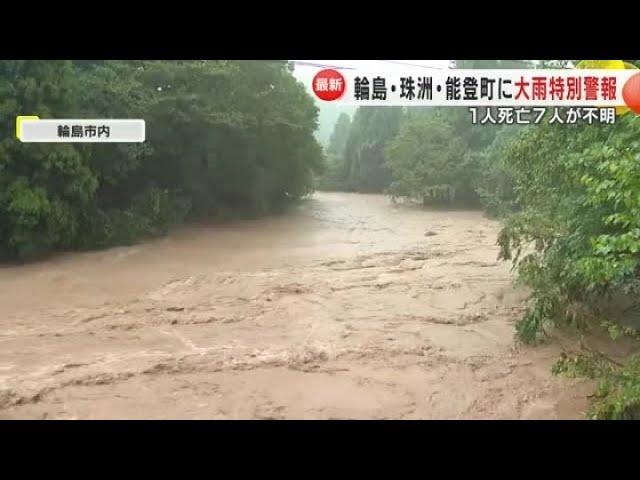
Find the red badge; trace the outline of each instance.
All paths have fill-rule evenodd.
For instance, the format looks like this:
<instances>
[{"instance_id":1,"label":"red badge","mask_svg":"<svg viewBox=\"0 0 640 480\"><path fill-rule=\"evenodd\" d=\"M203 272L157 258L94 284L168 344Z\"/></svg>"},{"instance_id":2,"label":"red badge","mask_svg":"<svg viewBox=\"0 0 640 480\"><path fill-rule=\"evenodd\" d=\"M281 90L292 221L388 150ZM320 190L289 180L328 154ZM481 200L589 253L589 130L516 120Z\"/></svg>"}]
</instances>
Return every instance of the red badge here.
<instances>
[{"instance_id":1,"label":"red badge","mask_svg":"<svg viewBox=\"0 0 640 480\"><path fill-rule=\"evenodd\" d=\"M628 107L636 113L640 115L640 73L637 73L627 80L623 88L622 94L625 102Z\"/></svg>"},{"instance_id":2,"label":"red badge","mask_svg":"<svg viewBox=\"0 0 640 480\"><path fill-rule=\"evenodd\" d=\"M331 101L339 99L344 94L346 87L345 79L341 73L332 69L326 69L317 73L313 79L312 88L317 97L325 101Z\"/></svg>"}]
</instances>

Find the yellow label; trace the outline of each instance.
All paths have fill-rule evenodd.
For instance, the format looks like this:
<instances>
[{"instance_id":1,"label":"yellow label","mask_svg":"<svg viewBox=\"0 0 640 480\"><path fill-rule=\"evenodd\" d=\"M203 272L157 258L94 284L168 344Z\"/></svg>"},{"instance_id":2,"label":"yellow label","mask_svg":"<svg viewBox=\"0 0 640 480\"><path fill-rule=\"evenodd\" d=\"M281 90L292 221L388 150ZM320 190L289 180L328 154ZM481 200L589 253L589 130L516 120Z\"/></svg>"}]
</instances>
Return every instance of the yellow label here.
<instances>
[{"instance_id":1,"label":"yellow label","mask_svg":"<svg viewBox=\"0 0 640 480\"><path fill-rule=\"evenodd\" d=\"M22 132L22 121L25 120L39 120L39 116L17 116L16 119L16 137L21 140Z\"/></svg>"}]
</instances>

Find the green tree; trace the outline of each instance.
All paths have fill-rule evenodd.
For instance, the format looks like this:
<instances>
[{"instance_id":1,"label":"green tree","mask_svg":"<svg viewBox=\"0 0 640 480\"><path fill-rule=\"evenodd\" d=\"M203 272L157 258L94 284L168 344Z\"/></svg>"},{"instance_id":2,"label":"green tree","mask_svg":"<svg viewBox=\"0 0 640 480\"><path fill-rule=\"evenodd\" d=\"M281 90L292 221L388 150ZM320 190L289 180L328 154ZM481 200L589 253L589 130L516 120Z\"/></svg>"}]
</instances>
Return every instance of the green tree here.
<instances>
[{"instance_id":1,"label":"green tree","mask_svg":"<svg viewBox=\"0 0 640 480\"><path fill-rule=\"evenodd\" d=\"M360 107L355 113L344 152L347 183L351 189L358 191L373 192L381 192L391 183L391 173L386 161L386 145L394 139L398 132L403 118L403 111L401 107Z\"/></svg>"},{"instance_id":2,"label":"green tree","mask_svg":"<svg viewBox=\"0 0 640 480\"><path fill-rule=\"evenodd\" d=\"M327 154L340 157L344 154L348 138L351 125L351 119L349 115L343 112L340 115L335 125L329 140L329 145L327 149Z\"/></svg>"},{"instance_id":3,"label":"green tree","mask_svg":"<svg viewBox=\"0 0 640 480\"><path fill-rule=\"evenodd\" d=\"M421 117L405 124L397 138L388 146L387 153L394 180L388 189L393 197L406 197L426 203L443 201L450 202L454 200L456 193L469 188L466 182L465 166L463 161L464 143L456 134L452 125L435 118Z\"/></svg>"},{"instance_id":4,"label":"green tree","mask_svg":"<svg viewBox=\"0 0 640 480\"><path fill-rule=\"evenodd\" d=\"M89 248L133 242L143 236L165 233L169 226L187 217L257 215L277 210L312 191L313 176L324 168L323 153L313 134L317 127L318 110L301 84L294 79L287 61L190 61L0 61L0 106L5 132L0 143L0 255L4 257L25 257L60 248ZM145 118L147 125L147 141L142 145L96 144L70 145L23 144L14 138L15 116L35 113L44 118Z\"/></svg>"},{"instance_id":5,"label":"green tree","mask_svg":"<svg viewBox=\"0 0 640 480\"><path fill-rule=\"evenodd\" d=\"M68 61L30 61L0 61L0 112L3 134L0 143L0 257L29 256L56 247L68 248L74 246L82 231L80 219L82 210L90 203L99 183L90 166L90 159L85 150L70 145L24 144L15 138L15 116L36 114L42 117L73 118L77 104L76 90L78 81L72 63Z\"/></svg>"},{"instance_id":6,"label":"green tree","mask_svg":"<svg viewBox=\"0 0 640 480\"><path fill-rule=\"evenodd\" d=\"M329 145L327 149L327 164L326 169L319 177L317 181L318 187L325 190L344 190L348 189L346 179L346 170L344 160L344 155L351 126L351 119L347 113L341 113L335 125L329 141Z\"/></svg>"}]
</instances>

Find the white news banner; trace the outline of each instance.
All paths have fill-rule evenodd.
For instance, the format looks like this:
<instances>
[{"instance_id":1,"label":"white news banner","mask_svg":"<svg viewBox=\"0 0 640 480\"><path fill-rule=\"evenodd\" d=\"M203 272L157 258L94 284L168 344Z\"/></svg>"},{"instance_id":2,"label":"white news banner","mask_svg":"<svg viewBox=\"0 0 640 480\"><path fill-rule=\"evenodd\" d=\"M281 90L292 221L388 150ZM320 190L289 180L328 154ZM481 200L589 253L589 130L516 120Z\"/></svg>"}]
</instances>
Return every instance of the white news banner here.
<instances>
[{"instance_id":1,"label":"white news banner","mask_svg":"<svg viewBox=\"0 0 640 480\"><path fill-rule=\"evenodd\" d=\"M34 143L139 143L145 141L146 131L145 121L141 119L40 119L32 117L18 117L16 121L16 136L23 142Z\"/></svg>"}]
</instances>

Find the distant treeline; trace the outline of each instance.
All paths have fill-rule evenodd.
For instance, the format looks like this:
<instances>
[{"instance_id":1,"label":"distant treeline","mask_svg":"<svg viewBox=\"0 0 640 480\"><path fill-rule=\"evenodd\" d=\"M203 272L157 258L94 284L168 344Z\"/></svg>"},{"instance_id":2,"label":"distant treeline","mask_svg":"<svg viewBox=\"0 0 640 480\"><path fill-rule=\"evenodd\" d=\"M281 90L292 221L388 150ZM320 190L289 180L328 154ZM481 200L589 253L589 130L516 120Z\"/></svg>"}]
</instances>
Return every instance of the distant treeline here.
<instances>
[{"instance_id":1,"label":"distant treeline","mask_svg":"<svg viewBox=\"0 0 640 480\"><path fill-rule=\"evenodd\" d=\"M188 217L258 215L276 210L311 191L313 174L322 171L323 152L312 134L317 127L317 109L285 61L0 61L0 114L3 134L0 141L0 258L24 258L58 249L81 249L131 243L142 236L159 234ZM15 139L15 116L36 114L42 118L145 118L147 141L143 144L24 144Z\"/></svg>"},{"instance_id":2,"label":"distant treeline","mask_svg":"<svg viewBox=\"0 0 640 480\"><path fill-rule=\"evenodd\" d=\"M388 193L397 198L407 198L426 203L451 203L478 205L483 201L490 209L498 208L492 198L497 183L505 180L498 179L490 157L505 137L515 132L514 128L471 124L469 111L465 108L383 107L359 107L352 119L346 114L341 115L336 124L327 149L328 169L317 181L320 189ZM459 60L454 63L456 68L531 68L532 62L520 61L479 60L475 61Z\"/></svg>"}]
</instances>

